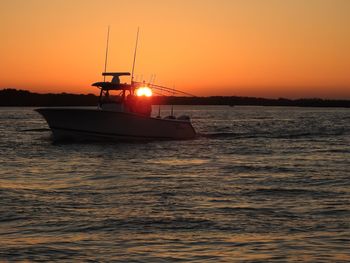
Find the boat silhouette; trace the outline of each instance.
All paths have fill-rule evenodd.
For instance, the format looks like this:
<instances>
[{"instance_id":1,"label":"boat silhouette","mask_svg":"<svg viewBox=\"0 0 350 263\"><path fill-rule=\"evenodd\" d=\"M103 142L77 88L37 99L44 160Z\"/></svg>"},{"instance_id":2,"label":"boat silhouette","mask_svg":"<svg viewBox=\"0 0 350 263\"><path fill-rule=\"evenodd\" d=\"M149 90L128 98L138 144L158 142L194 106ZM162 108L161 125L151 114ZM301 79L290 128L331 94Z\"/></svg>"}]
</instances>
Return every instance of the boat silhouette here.
<instances>
[{"instance_id":1,"label":"boat silhouette","mask_svg":"<svg viewBox=\"0 0 350 263\"><path fill-rule=\"evenodd\" d=\"M185 95L191 95L191 94L162 86L143 82L137 82L133 79L138 37L138 32L137 34L132 73L126 72L106 72L106 67L107 63L105 63L105 72L102 73L104 80L101 82L96 82L91 85L100 89L100 93L97 108L93 109L81 108L40 108L35 110L45 118L52 132L54 141L69 139L77 140L86 139L128 140L172 140L193 139L196 134L189 117L184 115L175 118L172 110L170 115L162 119L159 113L157 117L151 117L152 107L152 90L156 90L171 94L179 93ZM130 83L121 83L120 77L132 75ZM109 32L108 31L106 57L107 62ZM111 81L106 81L106 77L112 77Z\"/></svg>"}]
</instances>

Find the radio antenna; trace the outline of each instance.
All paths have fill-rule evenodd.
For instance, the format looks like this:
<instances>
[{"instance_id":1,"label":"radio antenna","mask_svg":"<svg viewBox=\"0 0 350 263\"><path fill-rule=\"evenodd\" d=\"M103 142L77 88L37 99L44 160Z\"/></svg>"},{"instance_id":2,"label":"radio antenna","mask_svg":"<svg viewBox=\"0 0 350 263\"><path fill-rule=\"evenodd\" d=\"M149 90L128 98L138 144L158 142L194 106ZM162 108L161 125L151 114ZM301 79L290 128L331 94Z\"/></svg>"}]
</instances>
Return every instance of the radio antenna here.
<instances>
[{"instance_id":1,"label":"radio antenna","mask_svg":"<svg viewBox=\"0 0 350 263\"><path fill-rule=\"evenodd\" d=\"M104 72L106 72L107 68L108 53L109 41L110 26L108 26L107 38L106 47L105 62L104 68ZM104 83L105 81L106 76L104 74Z\"/></svg>"},{"instance_id":2,"label":"radio antenna","mask_svg":"<svg viewBox=\"0 0 350 263\"><path fill-rule=\"evenodd\" d=\"M138 42L139 32L139 28L138 26L137 32L136 41L134 53L133 63L132 68L131 83L132 84L133 84L134 78L134 71L136 59L137 50Z\"/></svg>"}]
</instances>

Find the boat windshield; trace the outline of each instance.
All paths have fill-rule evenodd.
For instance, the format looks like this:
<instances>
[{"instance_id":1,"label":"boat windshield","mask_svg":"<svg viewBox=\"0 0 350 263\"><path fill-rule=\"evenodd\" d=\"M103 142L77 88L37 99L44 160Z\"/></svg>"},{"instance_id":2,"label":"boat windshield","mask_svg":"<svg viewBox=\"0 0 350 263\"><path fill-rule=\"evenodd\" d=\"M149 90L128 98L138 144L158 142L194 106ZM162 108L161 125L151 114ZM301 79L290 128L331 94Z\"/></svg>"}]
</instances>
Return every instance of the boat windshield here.
<instances>
[{"instance_id":1,"label":"boat windshield","mask_svg":"<svg viewBox=\"0 0 350 263\"><path fill-rule=\"evenodd\" d=\"M123 91L117 90L108 90L103 92L101 99L102 99L102 103L121 103L123 100Z\"/></svg>"}]
</instances>

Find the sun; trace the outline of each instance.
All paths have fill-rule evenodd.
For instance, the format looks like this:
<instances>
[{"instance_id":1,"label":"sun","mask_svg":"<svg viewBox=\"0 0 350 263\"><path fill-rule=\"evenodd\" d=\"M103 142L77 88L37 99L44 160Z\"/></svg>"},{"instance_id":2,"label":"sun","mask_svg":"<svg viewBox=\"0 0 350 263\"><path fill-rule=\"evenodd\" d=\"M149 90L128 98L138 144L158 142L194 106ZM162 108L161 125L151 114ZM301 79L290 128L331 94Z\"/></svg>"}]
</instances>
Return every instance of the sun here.
<instances>
[{"instance_id":1,"label":"sun","mask_svg":"<svg viewBox=\"0 0 350 263\"><path fill-rule=\"evenodd\" d=\"M138 96L142 96L151 97L153 93L152 94L152 90L148 87L141 87L136 90L136 95Z\"/></svg>"}]
</instances>

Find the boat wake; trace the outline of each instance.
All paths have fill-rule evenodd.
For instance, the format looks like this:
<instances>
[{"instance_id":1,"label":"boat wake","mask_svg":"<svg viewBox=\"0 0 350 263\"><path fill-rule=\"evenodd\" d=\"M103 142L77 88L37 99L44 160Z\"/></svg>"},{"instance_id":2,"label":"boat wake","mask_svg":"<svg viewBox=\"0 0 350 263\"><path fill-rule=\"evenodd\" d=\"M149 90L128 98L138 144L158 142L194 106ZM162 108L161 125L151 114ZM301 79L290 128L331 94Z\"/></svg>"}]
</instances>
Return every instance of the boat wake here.
<instances>
[{"instance_id":1,"label":"boat wake","mask_svg":"<svg viewBox=\"0 0 350 263\"><path fill-rule=\"evenodd\" d=\"M238 134L233 132L217 132L215 133L197 133L197 138L208 138L212 139L219 138L230 138L242 136L242 134Z\"/></svg>"}]
</instances>

